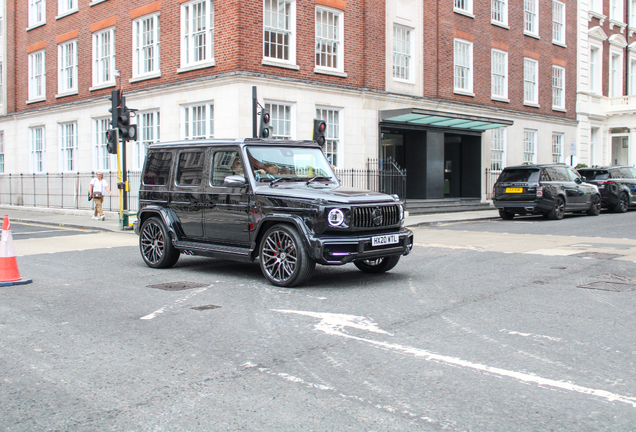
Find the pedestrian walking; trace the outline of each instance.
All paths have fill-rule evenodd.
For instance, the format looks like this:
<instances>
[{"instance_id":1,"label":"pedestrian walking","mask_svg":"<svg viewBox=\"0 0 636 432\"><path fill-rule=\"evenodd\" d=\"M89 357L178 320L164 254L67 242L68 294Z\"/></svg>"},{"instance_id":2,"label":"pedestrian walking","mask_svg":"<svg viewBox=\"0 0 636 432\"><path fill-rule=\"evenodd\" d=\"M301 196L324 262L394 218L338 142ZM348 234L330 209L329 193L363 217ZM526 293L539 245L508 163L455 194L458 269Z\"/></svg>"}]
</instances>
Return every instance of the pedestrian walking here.
<instances>
[{"instance_id":1,"label":"pedestrian walking","mask_svg":"<svg viewBox=\"0 0 636 432\"><path fill-rule=\"evenodd\" d=\"M93 220L104 220L105 216L103 210L103 205L104 195L107 191L110 197L111 193L107 181L103 179L103 174L100 172L96 172L96 177L92 179L89 188L89 197L93 199L95 205L94 209L94 213Z\"/></svg>"}]
</instances>

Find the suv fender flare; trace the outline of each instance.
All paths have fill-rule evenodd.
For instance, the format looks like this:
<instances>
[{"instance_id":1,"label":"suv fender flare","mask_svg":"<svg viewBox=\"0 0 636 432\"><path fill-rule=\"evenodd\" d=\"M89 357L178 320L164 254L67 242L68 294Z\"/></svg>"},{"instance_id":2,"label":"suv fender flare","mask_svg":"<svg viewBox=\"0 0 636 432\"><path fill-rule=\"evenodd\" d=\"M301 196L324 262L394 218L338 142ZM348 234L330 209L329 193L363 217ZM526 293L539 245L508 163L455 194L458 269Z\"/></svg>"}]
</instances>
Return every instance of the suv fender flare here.
<instances>
[{"instance_id":1,"label":"suv fender flare","mask_svg":"<svg viewBox=\"0 0 636 432\"><path fill-rule=\"evenodd\" d=\"M255 229L250 248L254 252L252 253L258 255L258 246L263 235L268 228L275 224L280 223L291 225L297 229L301 236L305 249L313 256L311 253L312 249L311 240L310 240L312 236L301 217L294 215L268 215L261 219L258 225Z\"/></svg>"},{"instance_id":2,"label":"suv fender flare","mask_svg":"<svg viewBox=\"0 0 636 432\"><path fill-rule=\"evenodd\" d=\"M162 220L170 234L172 242L178 239L177 230L178 219L172 210L156 205L148 205L138 212L138 219L140 228L144 221L150 217L157 216Z\"/></svg>"}]
</instances>

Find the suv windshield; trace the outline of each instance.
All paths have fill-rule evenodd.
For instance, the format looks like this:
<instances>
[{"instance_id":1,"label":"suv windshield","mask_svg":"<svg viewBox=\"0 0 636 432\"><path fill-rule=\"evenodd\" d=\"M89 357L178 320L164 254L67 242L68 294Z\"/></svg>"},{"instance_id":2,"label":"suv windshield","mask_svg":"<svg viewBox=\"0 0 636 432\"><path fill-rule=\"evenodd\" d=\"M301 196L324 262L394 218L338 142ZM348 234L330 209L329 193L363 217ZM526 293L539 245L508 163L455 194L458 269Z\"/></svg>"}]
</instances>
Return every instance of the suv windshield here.
<instances>
[{"instance_id":1,"label":"suv windshield","mask_svg":"<svg viewBox=\"0 0 636 432\"><path fill-rule=\"evenodd\" d=\"M321 150L316 148L310 148L296 147L292 148L286 147L274 147L252 146L247 148L249 164L257 181L269 182L282 178L301 181L307 180L317 177L322 177L326 179L335 177L330 165Z\"/></svg>"},{"instance_id":2,"label":"suv windshield","mask_svg":"<svg viewBox=\"0 0 636 432\"><path fill-rule=\"evenodd\" d=\"M540 170L536 169L504 169L499 178L497 182L538 182Z\"/></svg>"},{"instance_id":3,"label":"suv windshield","mask_svg":"<svg viewBox=\"0 0 636 432\"><path fill-rule=\"evenodd\" d=\"M587 169L589 170L579 170L579 174L583 176L588 180L605 180L609 178L609 174L607 170L593 170Z\"/></svg>"}]
</instances>

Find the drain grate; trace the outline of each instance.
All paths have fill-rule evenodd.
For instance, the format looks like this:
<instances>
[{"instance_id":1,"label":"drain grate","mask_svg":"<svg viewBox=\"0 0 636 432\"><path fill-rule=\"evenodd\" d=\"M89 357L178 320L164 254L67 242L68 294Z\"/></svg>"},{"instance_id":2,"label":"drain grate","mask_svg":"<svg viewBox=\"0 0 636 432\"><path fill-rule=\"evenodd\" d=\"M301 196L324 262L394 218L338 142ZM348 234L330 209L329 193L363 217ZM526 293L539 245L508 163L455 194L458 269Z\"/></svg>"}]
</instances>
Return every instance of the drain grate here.
<instances>
[{"instance_id":1,"label":"drain grate","mask_svg":"<svg viewBox=\"0 0 636 432\"><path fill-rule=\"evenodd\" d=\"M597 282L593 282L577 286L581 288L600 290L616 292L625 292L632 291L636 290L636 285L627 283L611 281L601 281Z\"/></svg>"},{"instance_id":2,"label":"drain grate","mask_svg":"<svg viewBox=\"0 0 636 432\"><path fill-rule=\"evenodd\" d=\"M221 307L222 306L212 305L206 305L202 306L192 307L191 309L200 311L205 310L216 309Z\"/></svg>"},{"instance_id":3,"label":"drain grate","mask_svg":"<svg viewBox=\"0 0 636 432\"><path fill-rule=\"evenodd\" d=\"M210 284L197 283L193 282L169 282L171 283L166 283L153 285L149 285L146 287L160 289L168 291L177 291L190 289L195 288L206 287Z\"/></svg>"},{"instance_id":4,"label":"drain grate","mask_svg":"<svg viewBox=\"0 0 636 432\"><path fill-rule=\"evenodd\" d=\"M582 252L584 253L579 253L571 255L569 256L574 257L585 258L600 259L611 260L615 258L621 257L624 255L596 252Z\"/></svg>"}]
</instances>

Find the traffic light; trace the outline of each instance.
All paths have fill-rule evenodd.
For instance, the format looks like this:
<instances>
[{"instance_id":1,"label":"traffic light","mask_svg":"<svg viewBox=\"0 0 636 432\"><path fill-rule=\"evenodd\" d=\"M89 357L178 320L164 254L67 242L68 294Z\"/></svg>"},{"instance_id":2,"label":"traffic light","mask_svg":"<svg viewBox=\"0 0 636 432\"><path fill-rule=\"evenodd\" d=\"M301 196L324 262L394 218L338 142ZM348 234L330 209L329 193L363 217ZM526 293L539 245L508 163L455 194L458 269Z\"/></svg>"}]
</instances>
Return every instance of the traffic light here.
<instances>
[{"instance_id":1,"label":"traffic light","mask_svg":"<svg viewBox=\"0 0 636 432\"><path fill-rule=\"evenodd\" d=\"M131 114L131 110L124 106L120 111L118 121L119 134L123 142L124 141L137 140L137 125L130 125Z\"/></svg>"},{"instance_id":2,"label":"traffic light","mask_svg":"<svg viewBox=\"0 0 636 432\"><path fill-rule=\"evenodd\" d=\"M113 154L117 154L118 150L119 134L119 130L117 129L110 129L106 132L107 142L107 149L108 153Z\"/></svg>"},{"instance_id":3,"label":"traffic light","mask_svg":"<svg viewBox=\"0 0 636 432\"><path fill-rule=\"evenodd\" d=\"M324 146L325 142L326 122L323 120L314 119L313 132L313 140L317 142L320 146Z\"/></svg>"},{"instance_id":4,"label":"traffic light","mask_svg":"<svg viewBox=\"0 0 636 432\"><path fill-rule=\"evenodd\" d=\"M111 128L116 129L118 128L118 124L120 111L121 102L120 92L117 90L112 90L109 99L111 102L111 107L108 111L112 114L111 121L110 119Z\"/></svg>"},{"instance_id":5,"label":"traffic light","mask_svg":"<svg viewBox=\"0 0 636 432\"><path fill-rule=\"evenodd\" d=\"M260 114L261 116L260 121L259 134L259 138L270 138L272 134L273 128L270 124L271 117L268 109L262 108Z\"/></svg>"}]
</instances>

